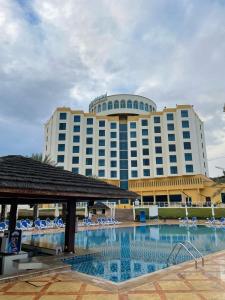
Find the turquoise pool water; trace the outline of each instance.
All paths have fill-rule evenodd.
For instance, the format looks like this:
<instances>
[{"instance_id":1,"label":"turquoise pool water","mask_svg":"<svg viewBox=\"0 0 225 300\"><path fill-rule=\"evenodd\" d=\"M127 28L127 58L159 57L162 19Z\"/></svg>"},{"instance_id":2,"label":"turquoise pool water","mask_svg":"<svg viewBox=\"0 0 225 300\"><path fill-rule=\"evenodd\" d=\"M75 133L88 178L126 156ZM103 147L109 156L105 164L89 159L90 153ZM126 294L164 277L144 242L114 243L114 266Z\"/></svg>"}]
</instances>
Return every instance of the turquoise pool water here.
<instances>
[{"instance_id":1,"label":"turquoise pool water","mask_svg":"<svg viewBox=\"0 0 225 300\"><path fill-rule=\"evenodd\" d=\"M194 226L196 227L173 225L156 225L152 226L147 225L143 226L120 228L107 228L103 229L82 231L77 233L75 242L76 246L87 249L95 250L98 254L94 255L88 255L84 257L77 257L73 259L68 259L64 262L71 264L72 269L83 273L100 277L115 282L120 282L162 269L167 267L166 260L175 243L182 242L188 240L192 242L204 255L225 249L225 228L218 227ZM36 242L40 241L56 245L62 245L64 241L64 233L57 233L53 234L43 234L24 237L24 241L31 239ZM192 258L187 254L182 249L178 257L178 262L183 262Z\"/></svg>"}]
</instances>

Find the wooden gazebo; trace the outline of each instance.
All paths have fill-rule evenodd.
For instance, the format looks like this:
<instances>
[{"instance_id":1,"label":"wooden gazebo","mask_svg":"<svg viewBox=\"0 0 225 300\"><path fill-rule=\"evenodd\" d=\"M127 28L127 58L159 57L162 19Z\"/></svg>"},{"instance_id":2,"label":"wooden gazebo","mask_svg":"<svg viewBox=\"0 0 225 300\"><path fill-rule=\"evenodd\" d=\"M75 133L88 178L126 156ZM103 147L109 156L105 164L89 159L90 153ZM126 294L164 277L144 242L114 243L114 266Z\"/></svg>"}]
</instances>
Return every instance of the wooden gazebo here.
<instances>
[{"instance_id":1,"label":"wooden gazebo","mask_svg":"<svg viewBox=\"0 0 225 300\"><path fill-rule=\"evenodd\" d=\"M80 175L67 171L21 156L10 156L0 157L0 204L4 204L11 205L9 219L9 226L10 230L15 230L16 224L17 206L21 204L27 204L31 205L49 203L67 203L67 208L65 234L65 251L74 252L75 217L76 209L76 202L91 200L115 199L136 198L138 195L132 192L121 189L113 185L108 184L102 181Z\"/></svg>"}]
</instances>

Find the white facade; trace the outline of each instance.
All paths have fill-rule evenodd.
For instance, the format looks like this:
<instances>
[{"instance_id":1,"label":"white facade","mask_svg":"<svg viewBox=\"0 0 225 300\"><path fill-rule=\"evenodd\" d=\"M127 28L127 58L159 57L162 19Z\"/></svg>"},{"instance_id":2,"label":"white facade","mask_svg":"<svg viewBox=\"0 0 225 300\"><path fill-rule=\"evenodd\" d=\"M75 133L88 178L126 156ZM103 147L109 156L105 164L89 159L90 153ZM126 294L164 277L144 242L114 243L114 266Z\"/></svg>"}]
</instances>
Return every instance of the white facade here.
<instances>
[{"instance_id":1,"label":"white facade","mask_svg":"<svg viewBox=\"0 0 225 300\"><path fill-rule=\"evenodd\" d=\"M90 112L76 111L69 108L57 108L51 118L45 126L45 142L44 155L48 155L62 168L85 175L120 181L120 186L124 188L128 187L128 180L134 179L201 174L208 175L207 159L203 124L193 109L192 105L179 105L174 108L166 108L162 111L158 111L154 102L147 98L139 96L122 94L110 96L105 95L92 101L89 107Z\"/></svg>"}]
</instances>

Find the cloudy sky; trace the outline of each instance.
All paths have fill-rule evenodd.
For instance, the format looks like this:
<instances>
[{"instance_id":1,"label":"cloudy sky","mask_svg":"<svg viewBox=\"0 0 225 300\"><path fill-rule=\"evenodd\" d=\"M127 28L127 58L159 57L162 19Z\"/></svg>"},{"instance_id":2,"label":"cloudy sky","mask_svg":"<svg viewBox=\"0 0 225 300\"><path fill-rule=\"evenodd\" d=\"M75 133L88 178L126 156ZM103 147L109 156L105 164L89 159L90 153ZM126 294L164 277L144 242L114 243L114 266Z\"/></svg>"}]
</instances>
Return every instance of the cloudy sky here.
<instances>
[{"instance_id":1,"label":"cloudy sky","mask_svg":"<svg viewBox=\"0 0 225 300\"><path fill-rule=\"evenodd\" d=\"M193 104L196 111L205 122L207 149L211 176L223 173L214 166L225 166L225 114L223 110L225 99L225 1L217 0L115 0L0 0L0 155L15 154L29 154L42 151L43 143L43 125L57 106L69 106L87 111L91 99L106 92L110 94L117 93L131 93L138 94L154 99L159 109L179 104Z\"/></svg>"}]
</instances>

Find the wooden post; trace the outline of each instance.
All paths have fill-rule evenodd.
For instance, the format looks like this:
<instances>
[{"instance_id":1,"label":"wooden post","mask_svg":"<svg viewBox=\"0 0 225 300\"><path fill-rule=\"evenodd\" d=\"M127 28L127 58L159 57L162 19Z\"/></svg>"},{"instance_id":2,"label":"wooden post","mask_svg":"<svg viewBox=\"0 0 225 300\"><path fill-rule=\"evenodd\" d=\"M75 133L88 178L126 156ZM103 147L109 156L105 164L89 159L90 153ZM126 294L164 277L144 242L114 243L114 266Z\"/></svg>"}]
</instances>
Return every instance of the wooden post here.
<instances>
[{"instance_id":1,"label":"wooden post","mask_svg":"<svg viewBox=\"0 0 225 300\"><path fill-rule=\"evenodd\" d=\"M1 213L0 220L3 221L6 219L7 207L7 205L6 204L2 204L1 207Z\"/></svg>"},{"instance_id":2,"label":"wooden post","mask_svg":"<svg viewBox=\"0 0 225 300\"><path fill-rule=\"evenodd\" d=\"M66 222L67 206L67 204L66 203L62 203L62 216L63 222Z\"/></svg>"},{"instance_id":3,"label":"wooden post","mask_svg":"<svg viewBox=\"0 0 225 300\"><path fill-rule=\"evenodd\" d=\"M72 200L71 200L67 202L67 211L66 218L65 237L65 244L64 251L67 252L74 253L74 249L75 247L74 243L75 237L75 224L76 218L75 220L76 208L76 202Z\"/></svg>"},{"instance_id":4,"label":"wooden post","mask_svg":"<svg viewBox=\"0 0 225 300\"><path fill-rule=\"evenodd\" d=\"M9 218L9 229L10 231L14 231L16 227L17 213L17 204L11 204Z\"/></svg>"},{"instance_id":5,"label":"wooden post","mask_svg":"<svg viewBox=\"0 0 225 300\"><path fill-rule=\"evenodd\" d=\"M39 213L38 204L34 204L33 209L33 221L37 220L37 219L39 215ZM34 222L33 225L34 227Z\"/></svg>"}]
</instances>

